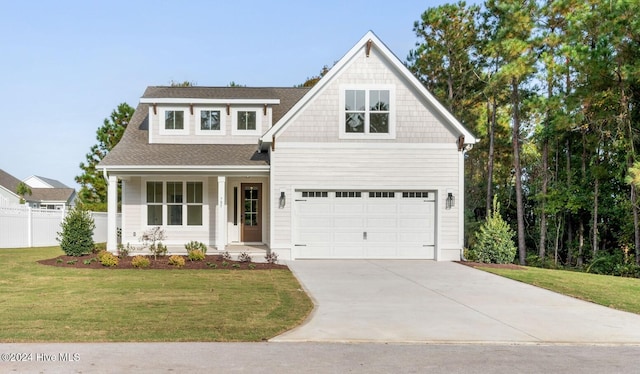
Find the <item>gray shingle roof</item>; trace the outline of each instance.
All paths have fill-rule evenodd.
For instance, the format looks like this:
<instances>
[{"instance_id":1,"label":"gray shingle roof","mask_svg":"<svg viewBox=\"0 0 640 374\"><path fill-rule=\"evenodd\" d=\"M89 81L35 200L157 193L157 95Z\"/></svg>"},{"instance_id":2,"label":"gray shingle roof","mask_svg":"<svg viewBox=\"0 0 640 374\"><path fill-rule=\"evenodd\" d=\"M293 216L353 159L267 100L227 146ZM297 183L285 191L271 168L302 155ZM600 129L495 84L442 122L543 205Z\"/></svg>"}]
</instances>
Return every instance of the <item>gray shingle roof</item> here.
<instances>
[{"instance_id":1,"label":"gray shingle roof","mask_svg":"<svg viewBox=\"0 0 640 374\"><path fill-rule=\"evenodd\" d=\"M148 122L149 104L139 104L122 138L115 148L100 162L99 166L184 166L188 165L197 166L250 166L269 165L268 153L257 153L257 147L258 135L255 144L234 145L230 144L148 144ZM142 98L204 98L227 99L279 99L281 104L272 106L272 120L274 124L310 89L306 88L261 88L239 87L166 87L150 86L146 90Z\"/></svg>"},{"instance_id":2,"label":"gray shingle roof","mask_svg":"<svg viewBox=\"0 0 640 374\"><path fill-rule=\"evenodd\" d=\"M66 202L70 202L71 197L74 195L75 191L73 188L32 188L32 195L26 195L25 199L29 201L49 201Z\"/></svg>"},{"instance_id":3,"label":"gray shingle roof","mask_svg":"<svg viewBox=\"0 0 640 374\"><path fill-rule=\"evenodd\" d=\"M34 176L36 177L48 184L52 186L52 188L68 188L70 187L57 180L40 176Z\"/></svg>"},{"instance_id":4,"label":"gray shingle roof","mask_svg":"<svg viewBox=\"0 0 640 374\"><path fill-rule=\"evenodd\" d=\"M0 185L4 187L14 193L16 193L16 190L18 185L21 181L8 173L1 169L0 170Z\"/></svg>"}]
</instances>

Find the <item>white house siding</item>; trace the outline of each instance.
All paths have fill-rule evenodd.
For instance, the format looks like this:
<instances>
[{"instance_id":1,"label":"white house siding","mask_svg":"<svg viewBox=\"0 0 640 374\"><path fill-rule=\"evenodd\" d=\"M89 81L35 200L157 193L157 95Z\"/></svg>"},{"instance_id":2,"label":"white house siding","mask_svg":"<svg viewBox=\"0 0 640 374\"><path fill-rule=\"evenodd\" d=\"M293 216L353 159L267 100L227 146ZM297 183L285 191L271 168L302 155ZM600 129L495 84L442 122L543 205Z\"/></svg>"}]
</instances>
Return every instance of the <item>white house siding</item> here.
<instances>
[{"instance_id":1,"label":"white house siding","mask_svg":"<svg viewBox=\"0 0 640 374\"><path fill-rule=\"evenodd\" d=\"M0 205L10 205L19 204L20 200L18 196L14 193L10 191L2 186L0 186Z\"/></svg>"},{"instance_id":2,"label":"white house siding","mask_svg":"<svg viewBox=\"0 0 640 374\"><path fill-rule=\"evenodd\" d=\"M393 67L386 63L379 53L373 48L369 58L365 57L364 52L356 56L351 64L347 64L322 91L314 98L277 139L278 142L351 142L384 143L394 142L403 143L454 143L459 135L443 125L439 117L426 101L409 85L405 78L401 77ZM341 85L349 85L363 83L368 85L383 84L391 84L395 86L396 138L392 140L353 139L345 140L339 139L339 122L345 108L340 108Z\"/></svg>"},{"instance_id":3,"label":"white house siding","mask_svg":"<svg viewBox=\"0 0 640 374\"><path fill-rule=\"evenodd\" d=\"M415 145L402 145L381 147L373 145L341 146L335 143L305 147L299 143L292 144L278 143L275 151L271 153L271 163L278 166L272 170L272 190L274 226L274 241L271 248L287 257L292 246L292 209L294 191L302 189L313 190L337 190L346 189L366 191L378 190L403 191L436 191L436 260L453 259L459 256L461 247L459 218L460 212L459 153L455 144ZM446 193L451 191L456 198L456 205L450 209L445 208ZM288 200L284 208L276 207L276 203L280 191L285 191Z\"/></svg>"},{"instance_id":4,"label":"white house siding","mask_svg":"<svg viewBox=\"0 0 640 374\"><path fill-rule=\"evenodd\" d=\"M226 107L201 105L194 105L194 114L190 115L190 109L188 105L167 105L156 105L157 114L153 114L153 107L149 109L149 143L178 144L256 144L256 139L271 126L271 119L272 109L268 107L266 116L262 106L232 105L229 116L227 114ZM232 129L234 121L232 117L234 113L233 109L246 110L251 110L256 109L257 115L261 117L261 130L249 135L234 135ZM224 135L219 133L211 135L200 134L196 133L196 127L200 126L199 109L210 110L221 110L221 117L224 116L223 122L224 128ZM164 124L164 117L162 117L164 108L169 108L179 110L184 110L184 126L187 134L173 135L161 134L160 129Z\"/></svg>"}]
</instances>

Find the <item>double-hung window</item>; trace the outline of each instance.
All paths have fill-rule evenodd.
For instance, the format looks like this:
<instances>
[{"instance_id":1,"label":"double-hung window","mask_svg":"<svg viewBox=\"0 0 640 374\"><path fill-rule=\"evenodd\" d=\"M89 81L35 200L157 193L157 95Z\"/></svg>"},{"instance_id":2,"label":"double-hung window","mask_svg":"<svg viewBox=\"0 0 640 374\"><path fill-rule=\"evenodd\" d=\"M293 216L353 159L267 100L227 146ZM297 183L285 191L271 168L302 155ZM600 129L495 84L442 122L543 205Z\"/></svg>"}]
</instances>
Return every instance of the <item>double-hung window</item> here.
<instances>
[{"instance_id":1,"label":"double-hung window","mask_svg":"<svg viewBox=\"0 0 640 374\"><path fill-rule=\"evenodd\" d=\"M146 181L147 224L157 226L203 226L203 182L195 181L168 181L164 182L156 181Z\"/></svg>"},{"instance_id":2,"label":"double-hung window","mask_svg":"<svg viewBox=\"0 0 640 374\"><path fill-rule=\"evenodd\" d=\"M365 137L378 138L395 138L395 107L394 90L392 86L384 85L382 86L372 86L371 88L354 86L342 87L341 92L341 103L342 109L340 123L341 128L340 133L340 138L361 138Z\"/></svg>"}]
</instances>

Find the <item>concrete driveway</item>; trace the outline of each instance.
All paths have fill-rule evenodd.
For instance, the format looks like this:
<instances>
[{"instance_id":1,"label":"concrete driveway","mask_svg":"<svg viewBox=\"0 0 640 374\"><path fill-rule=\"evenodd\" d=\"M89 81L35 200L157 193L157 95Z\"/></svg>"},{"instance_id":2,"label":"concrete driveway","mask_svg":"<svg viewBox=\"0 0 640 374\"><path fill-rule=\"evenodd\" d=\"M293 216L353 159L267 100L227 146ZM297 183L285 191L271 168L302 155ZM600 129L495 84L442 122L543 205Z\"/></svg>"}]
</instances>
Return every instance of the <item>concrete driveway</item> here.
<instances>
[{"instance_id":1,"label":"concrete driveway","mask_svg":"<svg viewBox=\"0 0 640 374\"><path fill-rule=\"evenodd\" d=\"M308 260L304 261L290 261L288 265L315 302L315 310L304 324L271 340L281 342L313 341L318 342L421 342L444 343L505 343L640 344L640 316L596 305L507 279L458 264L449 262L388 260Z\"/></svg>"}]
</instances>

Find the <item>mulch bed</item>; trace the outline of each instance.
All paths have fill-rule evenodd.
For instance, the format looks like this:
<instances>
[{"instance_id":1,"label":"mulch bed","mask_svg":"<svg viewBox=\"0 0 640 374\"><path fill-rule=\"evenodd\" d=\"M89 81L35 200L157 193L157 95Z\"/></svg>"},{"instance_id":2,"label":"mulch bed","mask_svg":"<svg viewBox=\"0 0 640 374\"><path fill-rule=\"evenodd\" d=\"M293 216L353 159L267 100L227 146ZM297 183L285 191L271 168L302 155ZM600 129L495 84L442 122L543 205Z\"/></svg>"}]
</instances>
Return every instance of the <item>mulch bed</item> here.
<instances>
[{"instance_id":1,"label":"mulch bed","mask_svg":"<svg viewBox=\"0 0 640 374\"><path fill-rule=\"evenodd\" d=\"M151 256L147 256L151 262L148 268L136 268L131 265L132 256L121 259L116 267L107 267L102 265L97 259L97 254L91 254L77 257L62 255L54 258L38 261L38 263L45 265L68 268L95 269L134 269L138 270L153 269L167 269L174 270L191 269L214 270L222 270L226 269L237 270L258 270L281 269L288 269L287 265L252 262L251 263L232 260L226 260L227 266L223 265L224 260L221 255L207 255L203 261L190 261L185 255L185 265L182 267L177 267L168 263L169 256L159 256L156 260ZM215 268L212 264L216 264Z\"/></svg>"},{"instance_id":2,"label":"mulch bed","mask_svg":"<svg viewBox=\"0 0 640 374\"><path fill-rule=\"evenodd\" d=\"M519 265L513 264L501 264L487 263L483 263L464 261L455 261L463 265L465 265L471 267L499 268L517 270L524 270L525 268Z\"/></svg>"}]
</instances>

